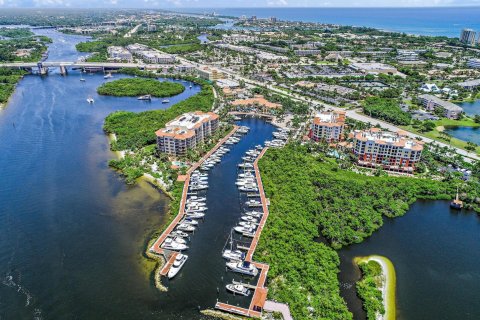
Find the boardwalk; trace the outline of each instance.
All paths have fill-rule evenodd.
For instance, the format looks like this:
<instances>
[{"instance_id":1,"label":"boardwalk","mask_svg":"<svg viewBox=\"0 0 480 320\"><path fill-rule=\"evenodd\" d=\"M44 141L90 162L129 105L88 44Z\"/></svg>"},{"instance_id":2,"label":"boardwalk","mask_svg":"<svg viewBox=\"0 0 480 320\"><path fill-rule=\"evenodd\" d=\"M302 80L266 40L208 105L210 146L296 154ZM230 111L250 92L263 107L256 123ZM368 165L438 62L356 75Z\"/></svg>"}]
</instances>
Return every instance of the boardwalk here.
<instances>
[{"instance_id":1,"label":"boardwalk","mask_svg":"<svg viewBox=\"0 0 480 320\"><path fill-rule=\"evenodd\" d=\"M228 134L222 139L203 157L197 162L188 170L186 175L179 176L177 180L184 181L184 185L178 213L174 219L154 243L149 250L152 253L158 255L163 255L167 261L159 273L163 276L167 274L173 263L176 256L176 252L169 257L167 257L166 251L160 247L165 240L176 227L179 223L184 218L185 214L185 208L190 178L191 173L194 171L220 147L224 144L226 140L238 130L238 126L234 126L230 133Z\"/></svg>"}]
</instances>

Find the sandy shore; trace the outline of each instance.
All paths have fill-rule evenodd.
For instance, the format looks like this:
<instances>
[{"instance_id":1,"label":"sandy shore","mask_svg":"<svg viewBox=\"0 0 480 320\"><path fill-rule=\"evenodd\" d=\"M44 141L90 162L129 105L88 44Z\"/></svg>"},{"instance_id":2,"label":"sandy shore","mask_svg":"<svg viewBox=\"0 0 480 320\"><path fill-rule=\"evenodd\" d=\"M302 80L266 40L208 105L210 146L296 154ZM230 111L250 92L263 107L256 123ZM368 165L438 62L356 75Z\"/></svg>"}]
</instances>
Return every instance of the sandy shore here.
<instances>
[{"instance_id":1,"label":"sandy shore","mask_svg":"<svg viewBox=\"0 0 480 320\"><path fill-rule=\"evenodd\" d=\"M392 320L396 319L396 303L395 299L396 285L396 276L394 267L392 262L387 258L382 256L376 255L370 255L372 256L361 257L357 257L354 261L358 264L363 262L374 261L380 264L382 271L382 275L383 279L381 288L379 288L382 293L383 302L385 310L385 315L377 315L377 320Z\"/></svg>"}]
</instances>

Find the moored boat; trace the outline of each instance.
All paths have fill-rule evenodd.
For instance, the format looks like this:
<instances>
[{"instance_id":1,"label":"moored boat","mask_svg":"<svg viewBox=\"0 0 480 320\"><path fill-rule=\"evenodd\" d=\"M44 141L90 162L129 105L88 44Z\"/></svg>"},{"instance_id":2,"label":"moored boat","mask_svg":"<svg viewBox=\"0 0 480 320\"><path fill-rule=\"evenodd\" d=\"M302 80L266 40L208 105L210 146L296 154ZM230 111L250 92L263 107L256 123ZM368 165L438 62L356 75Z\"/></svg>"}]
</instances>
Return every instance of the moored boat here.
<instances>
[{"instance_id":1,"label":"moored boat","mask_svg":"<svg viewBox=\"0 0 480 320\"><path fill-rule=\"evenodd\" d=\"M181 254L178 254L172 266L168 272L167 277L170 279L176 276L185 263L188 258L188 256L180 253Z\"/></svg>"},{"instance_id":2,"label":"moored boat","mask_svg":"<svg viewBox=\"0 0 480 320\"><path fill-rule=\"evenodd\" d=\"M258 273L258 269L254 265L247 261L231 261L226 263L227 267L234 272L235 272L251 276L256 276Z\"/></svg>"},{"instance_id":3,"label":"moored boat","mask_svg":"<svg viewBox=\"0 0 480 320\"><path fill-rule=\"evenodd\" d=\"M234 294L239 294L245 296L249 296L250 294L250 289L249 289L244 286L240 284L227 284L226 287L227 291L231 292Z\"/></svg>"}]
</instances>

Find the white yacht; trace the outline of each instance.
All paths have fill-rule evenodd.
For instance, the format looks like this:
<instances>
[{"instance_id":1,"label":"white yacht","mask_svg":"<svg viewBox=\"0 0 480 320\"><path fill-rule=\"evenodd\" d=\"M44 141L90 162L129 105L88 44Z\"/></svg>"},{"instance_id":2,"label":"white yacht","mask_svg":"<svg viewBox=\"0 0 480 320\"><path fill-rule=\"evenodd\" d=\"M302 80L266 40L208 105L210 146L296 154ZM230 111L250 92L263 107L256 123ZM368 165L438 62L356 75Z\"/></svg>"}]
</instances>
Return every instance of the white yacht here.
<instances>
[{"instance_id":1,"label":"white yacht","mask_svg":"<svg viewBox=\"0 0 480 320\"><path fill-rule=\"evenodd\" d=\"M262 206L262 203L260 201L256 200L255 200L251 199L253 200L248 200L245 204L250 207L258 207Z\"/></svg>"},{"instance_id":2,"label":"white yacht","mask_svg":"<svg viewBox=\"0 0 480 320\"><path fill-rule=\"evenodd\" d=\"M94 99L91 97L89 97L86 99L89 104L93 104L94 103Z\"/></svg>"},{"instance_id":3,"label":"white yacht","mask_svg":"<svg viewBox=\"0 0 480 320\"><path fill-rule=\"evenodd\" d=\"M187 218L183 220L182 223L182 224L197 225L198 225L198 221L197 221L193 219Z\"/></svg>"},{"instance_id":4,"label":"white yacht","mask_svg":"<svg viewBox=\"0 0 480 320\"><path fill-rule=\"evenodd\" d=\"M227 291L231 292L234 294L239 294L245 296L249 296L250 294L250 289L249 289L244 286L240 284L227 284L226 287Z\"/></svg>"},{"instance_id":5,"label":"white yacht","mask_svg":"<svg viewBox=\"0 0 480 320\"><path fill-rule=\"evenodd\" d=\"M200 219L205 217L205 214L200 212L186 212L187 217L191 219Z\"/></svg>"},{"instance_id":6,"label":"white yacht","mask_svg":"<svg viewBox=\"0 0 480 320\"><path fill-rule=\"evenodd\" d=\"M251 276L256 276L258 273L258 269L254 265L249 262L245 261L240 261L238 262L236 261L226 262L226 266L234 272L235 272Z\"/></svg>"},{"instance_id":7,"label":"white yacht","mask_svg":"<svg viewBox=\"0 0 480 320\"><path fill-rule=\"evenodd\" d=\"M187 201L189 200L194 201L202 202L206 201L206 197L192 196L190 196Z\"/></svg>"},{"instance_id":8,"label":"white yacht","mask_svg":"<svg viewBox=\"0 0 480 320\"><path fill-rule=\"evenodd\" d=\"M111 73L107 73L109 74L104 75L104 79L108 79L113 77Z\"/></svg>"},{"instance_id":9,"label":"white yacht","mask_svg":"<svg viewBox=\"0 0 480 320\"><path fill-rule=\"evenodd\" d=\"M143 95L138 97L137 99L140 100L145 100L150 101L151 99L151 95L149 94L145 95Z\"/></svg>"},{"instance_id":10,"label":"white yacht","mask_svg":"<svg viewBox=\"0 0 480 320\"><path fill-rule=\"evenodd\" d=\"M176 228L178 230L182 231L191 232L195 231L196 228L192 225L184 223L179 224Z\"/></svg>"},{"instance_id":11,"label":"white yacht","mask_svg":"<svg viewBox=\"0 0 480 320\"><path fill-rule=\"evenodd\" d=\"M172 250L176 250L180 251L188 249L188 247L184 244L179 243L175 241L171 238L167 238L164 242L161 247L165 249Z\"/></svg>"},{"instance_id":12,"label":"white yacht","mask_svg":"<svg viewBox=\"0 0 480 320\"><path fill-rule=\"evenodd\" d=\"M240 261L244 259L245 257L245 253L239 250L235 250L233 251L230 249L225 249L222 255L223 257L224 258L228 260L235 260Z\"/></svg>"},{"instance_id":13,"label":"white yacht","mask_svg":"<svg viewBox=\"0 0 480 320\"><path fill-rule=\"evenodd\" d=\"M254 217L258 218L262 216L262 213L261 212L253 211L247 211L246 213L245 211L245 215Z\"/></svg>"},{"instance_id":14,"label":"white yacht","mask_svg":"<svg viewBox=\"0 0 480 320\"><path fill-rule=\"evenodd\" d=\"M170 280L171 279L176 276L185 263L188 258L188 256L180 253L180 254L177 255L173 264L168 272L167 276Z\"/></svg>"},{"instance_id":15,"label":"white yacht","mask_svg":"<svg viewBox=\"0 0 480 320\"><path fill-rule=\"evenodd\" d=\"M237 226L233 228L236 232L240 233L244 236L249 237L254 237L255 233L255 230L252 228L250 228L242 226Z\"/></svg>"},{"instance_id":16,"label":"white yacht","mask_svg":"<svg viewBox=\"0 0 480 320\"><path fill-rule=\"evenodd\" d=\"M255 218L251 216L245 215L247 216L243 216L242 215L241 220L252 223L257 224L258 222L259 221Z\"/></svg>"},{"instance_id":17,"label":"white yacht","mask_svg":"<svg viewBox=\"0 0 480 320\"><path fill-rule=\"evenodd\" d=\"M162 100L162 104L165 104L171 102L167 99L163 99L165 100Z\"/></svg>"},{"instance_id":18,"label":"white yacht","mask_svg":"<svg viewBox=\"0 0 480 320\"><path fill-rule=\"evenodd\" d=\"M258 192L258 187L254 186L240 186L239 189L239 191L246 192Z\"/></svg>"},{"instance_id":19,"label":"white yacht","mask_svg":"<svg viewBox=\"0 0 480 320\"><path fill-rule=\"evenodd\" d=\"M170 236L177 237L185 238L190 236L186 233L178 230L174 231L173 230L170 234Z\"/></svg>"}]
</instances>

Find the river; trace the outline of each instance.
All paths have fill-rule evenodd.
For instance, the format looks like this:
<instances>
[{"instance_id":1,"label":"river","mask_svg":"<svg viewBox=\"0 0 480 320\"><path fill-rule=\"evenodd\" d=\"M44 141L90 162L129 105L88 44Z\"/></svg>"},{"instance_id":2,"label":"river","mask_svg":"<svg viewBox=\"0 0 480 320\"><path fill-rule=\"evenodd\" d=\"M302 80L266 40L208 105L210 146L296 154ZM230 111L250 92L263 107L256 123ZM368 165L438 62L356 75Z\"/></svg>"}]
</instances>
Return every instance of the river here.
<instances>
[{"instance_id":1,"label":"river","mask_svg":"<svg viewBox=\"0 0 480 320\"><path fill-rule=\"evenodd\" d=\"M355 282L360 276L358 268L353 265L352 260L355 256L364 256L374 254L385 256L391 260L396 270L397 282L397 318L401 320L430 319L480 319L480 269L480 219L475 213L454 211L449 208L448 201L417 201L404 216L393 219L385 219L383 227L362 243L349 246L339 251L341 262L341 271L339 275L342 295L348 303L349 308L356 315L356 319L364 319L365 316L360 302L355 293Z\"/></svg>"},{"instance_id":2,"label":"river","mask_svg":"<svg viewBox=\"0 0 480 320\"><path fill-rule=\"evenodd\" d=\"M82 75L77 71L71 71L64 78L55 69L48 77L26 76L19 84L9 104L0 114L0 177L0 319L188 319L203 318L197 308L213 308L217 298L244 305L249 301L240 298L234 299L224 292L223 283L234 275L225 271L225 263L221 256L221 251L232 228L240 216L241 204L238 191L234 184L238 162L247 149L270 138L274 127L260 120L252 119L243 121L253 129L211 172L207 218L196 233L188 251L190 258L181 273L168 284L170 291L164 294L155 288L150 264L143 258L142 254L151 235L163 225L169 200L145 181L135 186L127 186L119 175L108 167L108 159L116 158L102 129L104 118L115 110L139 111L165 108L198 92L201 87L195 86L170 99L170 104L164 104L158 99L148 103L136 99L100 96L95 93L97 87L105 81L102 74L84 75L85 82L78 81ZM80 55L74 48L75 43L86 40L81 36L63 35L51 29L35 30L54 39L49 56L50 61L75 61ZM90 106L85 100L90 94L96 102ZM113 80L123 76L114 74Z\"/></svg>"}]
</instances>

